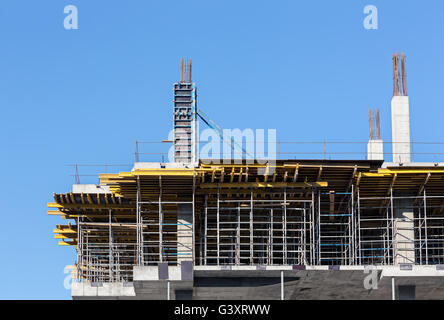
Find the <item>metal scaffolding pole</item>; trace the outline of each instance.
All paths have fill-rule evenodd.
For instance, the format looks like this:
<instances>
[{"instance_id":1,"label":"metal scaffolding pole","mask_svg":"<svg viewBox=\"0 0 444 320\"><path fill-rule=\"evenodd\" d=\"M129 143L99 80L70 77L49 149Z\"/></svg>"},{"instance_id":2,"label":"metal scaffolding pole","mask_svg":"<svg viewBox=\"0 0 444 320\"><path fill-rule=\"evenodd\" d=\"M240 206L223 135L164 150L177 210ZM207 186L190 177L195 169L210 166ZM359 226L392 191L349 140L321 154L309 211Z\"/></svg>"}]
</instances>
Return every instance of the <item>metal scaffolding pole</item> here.
<instances>
[{"instance_id":1,"label":"metal scaffolding pole","mask_svg":"<svg viewBox=\"0 0 444 320\"><path fill-rule=\"evenodd\" d=\"M428 239L427 220L427 209L426 192L426 188L424 187L423 195L424 203L424 217L425 235L425 239L426 253L425 251L426 259L426 265L430 264L429 263L428 258Z\"/></svg>"},{"instance_id":2,"label":"metal scaffolding pole","mask_svg":"<svg viewBox=\"0 0 444 320\"><path fill-rule=\"evenodd\" d=\"M390 238L389 219L389 212L388 207L387 205L386 212L386 239L384 243L386 251L385 253L384 251L384 256L387 255L387 259L386 264L390 264Z\"/></svg>"},{"instance_id":3,"label":"metal scaffolding pole","mask_svg":"<svg viewBox=\"0 0 444 320\"><path fill-rule=\"evenodd\" d=\"M205 195L205 199L204 218L204 264L207 265L207 244L208 220L207 215L208 217L208 195Z\"/></svg>"},{"instance_id":4,"label":"metal scaffolding pole","mask_svg":"<svg viewBox=\"0 0 444 320\"><path fill-rule=\"evenodd\" d=\"M352 183L351 188L351 227L352 231L351 238L351 243L352 261L352 265L355 265L356 263L356 254L355 249L356 251L355 244L356 230L355 219L355 215L354 196L354 186Z\"/></svg>"},{"instance_id":5,"label":"metal scaffolding pole","mask_svg":"<svg viewBox=\"0 0 444 320\"><path fill-rule=\"evenodd\" d=\"M284 261L283 261L285 266L286 265L288 264L287 257L287 212L286 193L286 187L284 187L284 202L283 221L283 237Z\"/></svg>"},{"instance_id":6,"label":"metal scaffolding pole","mask_svg":"<svg viewBox=\"0 0 444 320\"><path fill-rule=\"evenodd\" d=\"M220 198L220 191L218 187L217 198L217 214L216 218L217 220L217 265L221 264L220 263L220 232L219 234L220 226L220 202L219 204Z\"/></svg>"},{"instance_id":7,"label":"metal scaffolding pole","mask_svg":"<svg viewBox=\"0 0 444 320\"><path fill-rule=\"evenodd\" d=\"M141 223L141 210L140 206L141 206L139 202L141 201L140 186L140 178L141 177L137 176L137 182L136 187L137 185L136 198L136 243L137 261L137 265L142 265L141 254L141 236L142 238L140 225Z\"/></svg>"},{"instance_id":8,"label":"metal scaffolding pole","mask_svg":"<svg viewBox=\"0 0 444 320\"><path fill-rule=\"evenodd\" d=\"M112 227L112 209L109 209L109 251L109 272L110 280L113 281L113 246Z\"/></svg>"},{"instance_id":9,"label":"metal scaffolding pole","mask_svg":"<svg viewBox=\"0 0 444 320\"><path fill-rule=\"evenodd\" d=\"M318 235L317 239L318 245L318 259L317 264L320 265L321 263L322 256L321 253L321 226L320 222L321 216L321 211L320 193L318 190L318 211L317 209L318 217L317 223L318 227Z\"/></svg>"},{"instance_id":10,"label":"metal scaffolding pole","mask_svg":"<svg viewBox=\"0 0 444 320\"><path fill-rule=\"evenodd\" d=\"M159 261L163 263L163 220L162 201L162 180L160 175L159 177L159 201L158 205L159 213ZM179 246L179 243L176 245Z\"/></svg>"},{"instance_id":11,"label":"metal scaffolding pole","mask_svg":"<svg viewBox=\"0 0 444 320\"><path fill-rule=\"evenodd\" d=\"M254 250L253 243L253 190L251 187L250 209L250 265L253 265L253 254Z\"/></svg>"},{"instance_id":12,"label":"metal scaffolding pole","mask_svg":"<svg viewBox=\"0 0 444 320\"><path fill-rule=\"evenodd\" d=\"M281 300L284 300L285 299L284 294L284 271L281 271Z\"/></svg>"},{"instance_id":13,"label":"metal scaffolding pole","mask_svg":"<svg viewBox=\"0 0 444 320\"><path fill-rule=\"evenodd\" d=\"M272 208L270 213L271 215L271 231L271 252L270 256L271 264L272 266L274 262L274 248L273 244L274 232L274 212Z\"/></svg>"},{"instance_id":14,"label":"metal scaffolding pole","mask_svg":"<svg viewBox=\"0 0 444 320\"><path fill-rule=\"evenodd\" d=\"M306 207L306 203L304 203L303 218L303 234L302 238L303 242L302 244L303 252L302 260L298 263L305 265L307 264L306 243L306 216L307 212Z\"/></svg>"},{"instance_id":15,"label":"metal scaffolding pole","mask_svg":"<svg viewBox=\"0 0 444 320\"><path fill-rule=\"evenodd\" d=\"M195 263L195 220L195 187L196 173L194 173L193 178L192 200L192 256L193 266Z\"/></svg>"},{"instance_id":16,"label":"metal scaffolding pole","mask_svg":"<svg viewBox=\"0 0 444 320\"><path fill-rule=\"evenodd\" d=\"M77 246L77 277L78 279L82 278L82 273L81 269L83 265L83 249L82 238L81 227L80 216L78 216L77 219L77 237L78 241Z\"/></svg>"},{"instance_id":17,"label":"metal scaffolding pole","mask_svg":"<svg viewBox=\"0 0 444 320\"><path fill-rule=\"evenodd\" d=\"M314 224L315 208L314 191L312 188L312 196L311 207L310 226L310 265L314 265L315 257L314 238L314 233L315 229Z\"/></svg>"},{"instance_id":18,"label":"metal scaffolding pole","mask_svg":"<svg viewBox=\"0 0 444 320\"><path fill-rule=\"evenodd\" d=\"M419 204L418 213L419 217L418 219L418 223L419 241L419 256L420 254L419 264L421 265L423 264L422 257L422 229L421 231L423 223L421 219L422 219L421 214L421 207Z\"/></svg>"},{"instance_id":19,"label":"metal scaffolding pole","mask_svg":"<svg viewBox=\"0 0 444 320\"><path fill-rule=\"evenodd\" d=\"M90 261L90 254L88 244L88 235L87 233L85 234L86 242L85 248L86 252L86 275L88 280L91 280L91 276L92 276L91 272Z\"/></svg>"},{"instance_id":20,"label":"metal scaffolding pole","mask_svg":"<svg viewBox=\"0 0 444 320\"><path fill-rule=\"evenodd\" d=\"M202 227L203 221L202 216L202 214L200 214L199 217L199 253L200 251L199 258L199 265L203 265L203 244Z\"/></svg>"},{"instance_id":21,"label":"metal scaffolding pole","mask_svg":"<svg viewBox=\"0 0 444 320\"><path fill-rule=\"evenodd\" d=\"M358 210L357 214L358 218L358 252L359 264L362 265L362 261L361 242L361 233L360 222L361 218L360 203L360 191L358 186L357 191L357 202Z\"/></svg>"},{"instance_id":22,"label":"metal scaffolding pole","mask_svg":"<svg viewBox=\"0 0 444 320\"><path fill-rule=\"evenodd\" d=\"M392 277L392 300L396 300L395 297L395 279L396 278Z\"/></svg>"},{"instance_id":23,"label":"metal scaffolding pole","mask_svg":"<svg viewBox=\"0 0 444 320\"><path fill-rule=\"evenodd\" d=\"M351 265L353 264L352 260L353 260L352 248L353 244L352 237L352 227L353 223L352 218L352 211L350 207L352 204L352 200L350 199L348 203L348 216L347 214L348 220L348 226L347 224L348 232L348 239L346 249L348 249L348 264Z\"/></svg>"},{"instance_id":24,"label":"metal scaffolding pole","mask_svg":"<svg viewBox=\"0 0 444 320\"><path fill-rule=\"evenodd\" d=\"M240 265L240 202L238 202L237 211L237 219L236 238L236 262L235 260L236 265Z\"/></svg>"},{"instance_id":25,"label":"metal scaffolding pole","mask_svg":"<svg viewBox=\"0 0 444 320\"><path fill-rule=\"evenodd\" d=\"M390 200L391 214L391 218L392 236L392 242L391 244L392 248L392 252L393 264L395 264L396 260L396 256L397 254L396 249L395 231L394 220L394 216L393 197L393 189L391 185L390 190Z\"/></svg>"}]
</instances>

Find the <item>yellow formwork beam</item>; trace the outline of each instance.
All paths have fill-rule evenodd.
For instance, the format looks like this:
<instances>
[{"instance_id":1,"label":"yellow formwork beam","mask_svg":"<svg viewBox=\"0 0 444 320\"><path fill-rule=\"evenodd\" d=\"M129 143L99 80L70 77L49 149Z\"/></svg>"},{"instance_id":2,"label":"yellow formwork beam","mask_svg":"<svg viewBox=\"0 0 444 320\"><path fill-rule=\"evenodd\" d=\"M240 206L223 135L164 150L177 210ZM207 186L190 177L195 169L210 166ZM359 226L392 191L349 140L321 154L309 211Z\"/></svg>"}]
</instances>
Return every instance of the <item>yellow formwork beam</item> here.
<instances>
[{"instance_id":1,"label":"yellow formwork beam","mask_svg":"<svg viewBox=\"0 0 444 320\"><path fill-rule=\"evenodd\" d=\"M63 204L53 203L49 203L47 204L48 208L69 209L135 209L135 205L123 204Z\"/></svg>"},{"instance_id":2,"label":"yellow formwork beam","mask_svg":"<svg viewBox=\"0 0 444 320\"><path fill-rule=\"evenodd\" d=\"M57 210L58 211L52 210L48 210L47 213L49 215L58 215L62 216L66 214L62 212Z\"/></svg>"},{"instance_id":3,"label":"yellow formwork beam","mask_svg":"<svg viewBox=\"0 0 444 320\"><path fill-rule=\"evenodd\" d=\"M191 168L193 169L139 169L129 172L120 172L116 174L99 174L100 179L110 179L129 178L133 178L139 176L194 176L196 172L200 171L201 172L212 172L212 170L207 170L197 169Z\"/></svg>"},{"instance_id":4,"label":"yellow formwork beam","mask_svg":"<svg viewBox=\"0 0 444 320\"><path fill-rule=\"evenodd\" d=\"M389 177L394 175L395 174L418 174L439 173L444 173L444 170L440 169L428 168L426 169L379 169L377 173L367 172L361 172L362 176L365 177Z\"/></svg>"},{"instance_id":5,"label":"yellow formwork beam","mask_svg":"<svg viewBox=\"0 0 444 320\"><path fill-rule=\"evenodd\" d=\"M63 246L72 246L77 245L77 241L66 242L64 241L60 241L59 240L58 245Z\"/></svg>"},{"instance_id":6,"label":"yellow formwork beam","mask_svg":"<svg viewBox=\"0 0 444 320\"><path fill-rule=\"evenodd\" d=\"M64 228L55 228L54 230L53 228L53 233L61 233L59 234L66 233L77 233L77 231L72 229Z\"/></svg>"},{"instance_id":7,"label":"yellow formwork beam","mask_svg":"<svg viewBox=\"0 0 444 320\"><path fill-rule=\"evenodd\" d=\"M71 237L61 234L55 234L54 237L56 239L73 239L73 237Z\"/></svg>"},{"instance_id":8,"label":"yellow formwork beam","mask_svg":"<svg viewBox=\"0 0 444 320\"><path fill-rule=\"evenodd\" d=\"M278 182L260 182L226 183L208 183L200 184L199 188L219 188L217 187L224 188L280 188L284 187L295 188L300 187L304 188L309 187L327 187L329 182L319 181L317 182L298 182L294 183Z\"/></svg>"}]
</instances>

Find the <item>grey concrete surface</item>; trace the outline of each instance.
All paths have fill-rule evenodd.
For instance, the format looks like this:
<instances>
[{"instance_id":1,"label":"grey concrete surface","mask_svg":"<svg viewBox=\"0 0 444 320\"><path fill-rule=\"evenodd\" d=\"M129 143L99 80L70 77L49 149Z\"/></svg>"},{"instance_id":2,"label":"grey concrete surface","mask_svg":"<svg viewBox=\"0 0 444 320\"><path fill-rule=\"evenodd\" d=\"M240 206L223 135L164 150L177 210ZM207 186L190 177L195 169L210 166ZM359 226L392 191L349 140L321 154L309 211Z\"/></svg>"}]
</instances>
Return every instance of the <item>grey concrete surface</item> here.
<instances>
[{"instance_id":1,"label":"grey concrete surface","mask_svg":"<svg viewBox=\"0 0 444 320\"><path fill-rule=\"evenodd\" d=\"M279 300L281 296L281 272L284 272L284 299L289 300L310 300L314 299L337 300L392 300L392 278L395 283L395 298L400 299L444 300L444 270L435 266L411 266L411 268L402 268L398 266L374 266L370 267L356 266L340 266L338 270L329 270L328 266L317 266L307 267L307 270L294 270L292 266L277 267L269 267L260 270L255 266L234 266L229 270L224 270L219 266L196 266L194 270L194 281L170 280L147 280L139 275L139 279L125 286L121 283L104 284L98 287L94 284L77 284L73 286L72 293L73 299L154 299L167 300L169 291L170 299L216 300L220 299L249 300ZM377 281L377 285L366 289L364 285L365 277L373 276Z\"/></svg>"}]
</instances>

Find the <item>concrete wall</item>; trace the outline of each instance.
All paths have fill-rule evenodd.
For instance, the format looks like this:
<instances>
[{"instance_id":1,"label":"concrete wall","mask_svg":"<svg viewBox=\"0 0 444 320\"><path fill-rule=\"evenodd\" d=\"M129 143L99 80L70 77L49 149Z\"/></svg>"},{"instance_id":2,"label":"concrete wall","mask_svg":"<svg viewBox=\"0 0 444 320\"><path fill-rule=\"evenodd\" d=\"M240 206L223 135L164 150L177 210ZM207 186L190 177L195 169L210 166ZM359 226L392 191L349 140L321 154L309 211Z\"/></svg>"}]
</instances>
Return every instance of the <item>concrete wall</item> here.
<instances>
[{"instance_id":1,"label":"concrete wall","mask_svg":"<svg viewBox=\"0 0 444 320\"><path fill-rule=\"evenodd\" d=\"M103 298L107 297L111 298L122 297L134 297L136 294L134 288L133 283L116 282L117 283L93 283L73 282L71 288L71 294L74 299L77 297L91 297L96 298L103 297Z\"/></svg>"},{"instance_id":2,"label":"concrete wall","mask_svg":"<svg viewBox=\"0 0 444 320\"><path fill-rule=\"evenodd\" d=\"M409 96L393 96L391 103L392 129L393 155L393 163L407 163L411 162L411 158L410 151L411 153L410 140L410 132L409 109Z\"/></svg>"},{"instance_id":3,"label":"concrete wall","mask_svg":"<svg viewBox=\"0 0 444 320\"><path fill-rule=\"evenodd\" d=\"M81 283L73 283L72 292L73 299L169 299L234 299L238 300L253 299L280 299L282 284L284 291L284 299L298 300L303 299L391 299L395 288L395 299L444 299L444 266L421 265L414 265L406 269L401 266L352 266L340 266L333 268L326 266L307 266L302 269L291 266L264 266L260 268L256 266L231 266L230 270L225 270L224 266L195 266L193 280L183 280L183 273L179 279L179 271L177 266L169 266L168 279L159 279L159 271L157 266L135 267L134 272L135 279L133 283L105 283L101 284ZM365 288L365 281L370 275L377 283L377 287ZM281 283L281 271L285 275ZM375 277L371 274L376 271Z\"/></svg>"}]
</instances>

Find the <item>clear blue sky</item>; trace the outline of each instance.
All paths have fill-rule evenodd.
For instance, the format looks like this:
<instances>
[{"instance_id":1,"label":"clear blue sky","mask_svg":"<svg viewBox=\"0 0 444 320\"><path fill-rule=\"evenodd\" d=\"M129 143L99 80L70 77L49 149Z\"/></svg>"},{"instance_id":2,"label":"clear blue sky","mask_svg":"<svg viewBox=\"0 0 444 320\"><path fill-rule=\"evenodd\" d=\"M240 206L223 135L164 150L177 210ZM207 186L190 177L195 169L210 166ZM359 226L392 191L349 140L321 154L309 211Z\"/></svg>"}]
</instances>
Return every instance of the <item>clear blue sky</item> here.
<instances>
[{"instance_id":1,"label":"clear blue sky","mask_svg":"<svg viewBox=\"0 0 444 320\"><path fill-rule=\"evenodd\" d=\"M135 139L158 141L166 138L172 124L172 83L178 80L180 56L193 57L193 77L199 88L199 104L220 126L228 128L276 128L279 140L305 140L364 141L368 140L367 113L370 107L381 108L382 136L387 142L391 137L389 104L392 92L391 55L399 50L407 53L408 86L411 100L412 138L417 141L444 141L442 126L444 107L442 100L444 8L443 1L374 0L332 1L216 1L200 0L178 1L4 0L0 5L0 105L1 173L0 272L0 298L31 299L70 299L70 292L63 287L64 266L74 262L74 249L67 247L58 247L51 230L64 220L46 214L46 203L52 200L52 192L68 192L73 182L72 170L65 165L73 163L132 163ZM363 29L363 10L366 4L376 5L379 10L379 30ZM68 31L63 28L64 5L75 4L79 11L79 29Z\"/></svg>"}]
</instances>

